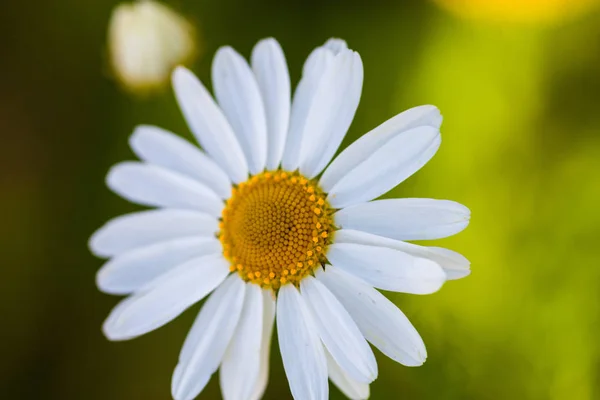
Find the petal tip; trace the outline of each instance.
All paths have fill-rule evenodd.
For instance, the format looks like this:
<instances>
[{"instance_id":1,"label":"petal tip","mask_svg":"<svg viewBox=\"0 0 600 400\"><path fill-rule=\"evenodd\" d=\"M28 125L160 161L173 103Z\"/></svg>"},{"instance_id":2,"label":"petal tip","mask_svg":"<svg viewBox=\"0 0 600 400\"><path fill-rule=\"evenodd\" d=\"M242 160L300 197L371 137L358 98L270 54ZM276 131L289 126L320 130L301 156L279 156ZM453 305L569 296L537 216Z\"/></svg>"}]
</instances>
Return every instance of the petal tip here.
<instances>
[{"instance_id":1,"label":"petal tip","mask_svg":"<svg viewBox=\"0 0 600 400\"><path fill-rule=\"evenodd\" d=\"M88 248L93 255L100 258L103 258L107 255L102 252L102 251L101 247L98 242L99 242L99 236L101 235L101 231L99 230L92 234L88 240Z\"/></svg>"},{"instance_id":2,"label":"petal tip","mask_svg":"<svg viewBox=\"0 0 600 400\"><path fill-rule=\"evenodd\" d=\"M273 49L278 48L280 47L279 42L273 37L266 37L268 38L261 39L256 45L257 49L259 47L264 47Z\"/></svg>"},{"instance_id":3,"label":"petal tip","mask_svg":"<svg viewBox=\"0 0 600 400\"><path fill-rule=\"evenodd\" d=\"M232 47L227 45L228 46L222 46L218 49L217 50L214 56L213 63L214 64L215 64L227 61L232 59L236 57L238 54Z\"/></svg>"},{"instance_id":4,"label":"petal tip","mask_svg":"<svg viewBox=\"0 0 600 400\"><path fill-rule=\"evenodd\" d=\"M113 322L111 318L110 317L103 323L102 327L102 331L106 338L111 341L120 341L125 340L128 338L124 335L122 335L118 334Z\"/></svg>"},{"instance_id":5,"label":"petal tip","mask_svg":"<svg viewBox=\"0 0 600 400\"><path fill-rule=\"evenodd\" d=\"M122 168L122 163L111 166L107 174L105 179L105 183L110 190L115 191L118 184L119 178L119 173Z\"/></svg>"},{"instance_id":6,"label":"petal tip","mask_svg":"<svg viewBox=\"0 0 600 400\"><path fill-rule=\"evenodd\" d=\"M152 127L148 125L137 125L131 134L128 139L129 146L135 151L138 146L143 139L151 134Z\"/></svg>"},{"instance_id":7,"label":"petal tip","mask_svg":"<svg viewBox=\"0 0 600 400\"><path fill-rule=\"evenodd\" d=\"M174 68L171 77L173 85L174 85L178 82L180 82L185 79L191 75L192 75L191 71L186 68L186 67L179 65Z\"/></svg>"},{"instance_id":8,"label":"petal tip","mask_svg":"<svg viewBox=\"0 0 600 400\"><path fill-rule=\"evenodd\" d=\"M329 39L328 39L324 45L324 47L328 49L334 53L334 54L338 54L340 51L348 49L348 47L346 41L340 38L337 38L333 37Z\"/></svg>"},{"instance_id":9,"label":"petal tip","mask_svg":"<svg viewBox=\"0 0 600 400\"><path fill-rule=\"evenodd\" d=\"M103 292L106 292L106 269L104 268L100 268L97 272L95 276L95 282L98 289Z\"/></svg>"}]
</instances>

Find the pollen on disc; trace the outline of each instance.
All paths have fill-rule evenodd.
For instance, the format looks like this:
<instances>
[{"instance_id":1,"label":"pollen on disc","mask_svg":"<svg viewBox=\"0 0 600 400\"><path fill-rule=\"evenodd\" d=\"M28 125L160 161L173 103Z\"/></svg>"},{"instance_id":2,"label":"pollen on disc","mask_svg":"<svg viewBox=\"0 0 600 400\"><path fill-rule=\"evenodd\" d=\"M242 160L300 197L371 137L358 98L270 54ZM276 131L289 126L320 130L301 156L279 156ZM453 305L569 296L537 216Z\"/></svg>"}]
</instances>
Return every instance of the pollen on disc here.
<instances>
[{"instance_id":1,"label":"pollen on disc","mask_svg":"<svg viewBox=\"0 0 600 400\"><path fill-rule=\"evenodd\" d=\"M276 171L263 173L254 176L234 189L232 195L223 210L219 238L223 246L225 257L231 262L231 271L236 271L244 280L266 287L276 289L287 283L297 284L325 261L325 250L330 243L333 230L332 210L326 200L326 195L315 182L295 173Z\"/></svg>"}]
</instances>

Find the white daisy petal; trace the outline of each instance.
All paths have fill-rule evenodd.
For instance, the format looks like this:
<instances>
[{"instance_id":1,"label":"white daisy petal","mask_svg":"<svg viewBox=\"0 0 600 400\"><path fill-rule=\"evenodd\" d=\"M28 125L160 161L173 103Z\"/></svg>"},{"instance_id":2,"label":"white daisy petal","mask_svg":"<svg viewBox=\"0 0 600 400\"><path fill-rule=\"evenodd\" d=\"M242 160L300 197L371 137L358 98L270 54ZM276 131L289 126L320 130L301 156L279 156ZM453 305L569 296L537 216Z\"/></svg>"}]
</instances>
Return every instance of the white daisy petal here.
<instances>
[{"instance_id":1,"label":"white daisy petal","mask_svg":"<svg viewBox=\"0 0 600 400\"><path fill-rule=\"evenodd\" d=\"M363 77L363 68L361 59L358 53L348 50L341 50L335 57L331 65L320 80L319 85L313 97L304 127L300 157L300 170L306 177L311 178L319 174L331 159L339 146L353 119L361 96Z\"/></svg>"},{"instance_id":2,"label":"white daisy petal","mask_svg":"<svg viewBox=\"0 0 600 400\"><path fill-rule=\"evenodd\" d=\"M390 248L350 243L334 243L328 248L327 257L332 265L360 278L375 287L385 290L416 294L430 294L440 289L446 279L446 275L440 266L431 260L414 257L405 253Z\"/></svg>"},{"instance_id":3,"label":"white daisy petal","mask_svg":"<svg viewBox=\"0 0 600 400\"><path fill-rule=\"evenodd\" d=\"M263 319L263 296L260 286L253 284L246 284L244 304L238 324L221 364L220 371L220 386L224 400L250 400L258 379L261 360L261 350Z\"/></svg>"},{"instance_id":4,"label":"white daisy petal","mask_svg":"<svg viewBox=\"0 0 600 400\"><path fill-rule=\"evenodd\" d=\"M441 265L445 272L448 280L456 280L470 275L470 261L465 257L459 253L448 249L437 247L426 247L407 243L411 247L405 251L412 255L428 258Z\"/></svg>"},{"instance_id":5,"label":"white daisy petal","mask_svg":"<svg viewBox=\"0 0 600 400\"><path fill-rule=\"evenodd\" d=\"M203 298L222 282L229 272L227 262L220 256L205 256L191 260L171 271L162 280L159 285L147 291L141 292L125 299L115 307L103 325L103 331L110 340L127 340L145 334L162 326L175 318L189 307Z\"/></svg>"},{"instance_id":6,"label":"white daisy petal","mask_svg":"<svg viewBox=\"0 0 600 400\"><path fill-rule=\"evenodd\" d=\"M259 375L252 395L249 400L257 400L261 399L265 391L268 382L269 364L269 359L272 335L275 317L275 312L276 306L273 293L270 289L262 289L263 303L263 319L260 364Z\"/></svg>"},{"instance_id":7,"label":"white daisy petal","mask_svg":"<svg viewBox=\"0 0 600 400\"><path fill-rule=\"evenodd\" d=\"M278 42L272 38L261 40L254 48L251 56L252 68L263 99L266 117L268 138L266 168L271 171L278 167L282 158L285 145L289 122L291 102L291 85L285 56Z\"/></svg>"},{"instance_id":8,"label":"white daisy petal","mask_svg":"<svg viewBox=\"0 0 600 400\"><path fill-rule=\"evenodd\" d=\"M216 218L207 214L188 210L164 209L137 212L120 216L109 221L94 233L89 241L89 247L94 254L100 257L109 257L119 255L137 248L174 239L196 236L207 237L213 237L218 230L218 222Z\"/></svg>"},{"instance_id":9,"label":"white daisy petal","mask_svg":"<svg viewBox=\"0 0 600 400\"><path fill-rule=\"evenodd\" d=\"M216 238L188 237L158 243L136 249L118 256L105 263L96 275L96 282L99 289L105 293L114 294L127 294L137 291L159 276L171 269L193 258L211 254L217 254L222 251L222 246Z\"/></svg>"},{"instance_id":10,"label":"white daisy petal","mask_svg":"<svg viewBox=\"0 0 600 400\"><path fill-rule=\"evenodd\" d=\"M451 236L465 229L469 222L470 212L468 208L458 203L447 200L421 199L415 198L377 200L352 206L343 209L334 214L335 224L342 228L358 230L400 240L417 240L438 239Z\"/></svg>"},{"instance_id":11,"label":"white daisy petal","mask_svg":"<svg viewBox=\"0 0 600 400\"><path fill-rule=\"evenodd\" d=\"M231 195L231 183L227 174L197 147L184 139L159 127L143 125L136 128L129 141L132 149L141 160L178 172L198 180L216 193L220 198L225 199Z\"/></svg>"},{"instance_id":12,"label":"white daisy petal","mask_svg":"<svg viewBox=\"0 0 600 400\"><path fill-rule=\"evenodd\" d=\"M441 138L438 130L430 127L415 128L395 137L375 152L366 160L351 171L329 191L328 199L332 207L341 208L371 200L387 192L406 179L426 164L437 151L441 143Z\"/></svg>"},{"instance_id":13,"label":"white daisy petal","mask_svg":"<svg viewBox=\"0 0 600 400\"><path fill-rule=\"evenodd\" d=\"M173 375L172 384L172 395L175 400L191 400L199 394L208 382L211 376L218 368L229 344L239 320L245 295L246 284L241 280L237 274L231 274L208 299L202 308L187 337L179 357L179 361Z\"/></svg>"},{"instance_id":14,"label":"white daisy petal","mask_svg":"<svg viewBox=\"0 0 600 400\"><path fill-rule=\"evenodd\" d=\"M369 384L358 382L351 378L335 361L327 350L325 352L327 362L329 378L342 393L351 400L365 400L369 398L370 392Z\"/></svg>"},{"instance_id":15,"label":"white daisy petal","mask_svg":"<svg viewBox=\"0 0 600 400\"><path fill-rule=\"evenodd\" d=\"M338 38L331 38L322 46L329 50L333 52L334 55L338 54L340 51L348 49L347 43L343 40Z\"/></svg>"},{"instance_id":16,"label":"white daisy petal","mask_svg":"<svg viewBox=\"0 0 600 400\"><path fill-rule=\"evenodd\" d=\"M425 346L419 334L401 311L383 295L364 282L336 268L327 268L324 272L318 271L317 278L327 286L343 305L350 314L365 337L370 342L384 354L394 360L406 366L418 366L423 364L427 356Z\"/></svg>"},{"instance_id":17,"label":"white daisy petal","mask_svg":"<svg viewBox=\"0 0 600 400\"><path fill-rule=\"evenodd\" d=\"M354 379L360 382L371 383L377 376L377 365L374 354L350 315L336 298L323 284L312 277L308 276L301 281L301 294L308 307L320 337L326 348L343 370Z\"/></svg>"},{"instance_id":18,"label":"white daisy petal","mask_svg":"<svg viewBox=\"0 0 600 400\"><path fill-rule=\"evenodd\" d=\"M470 262L462 255L451 250L437 247L427 247L383 237L360 231L346 229L342 229L335 232L335 243L351 243L375 246L385 247L401 251L416 257L426 258L433 261L442 267L448 280L459 279L470 274Z\"/></svg>"},{"instance_id":19,"label":"white daisy petal","mask_svg":"<svg viewBox=\"0 0 600 400\"><path fill-rule=\"evenodd\" d=\"M205 212L216 217L220 216L223 204L220 198L211 190L200 182L158 166L136 162L123 162L112 167L107 176L107 185L111 190L129 201L140 204L150 206L187 209Z\"/></svg>"},{"instance_id":20,"label":"white daisy petal","mask_svg":"<svg viewBox=\"0 0 600 400\"><path fill-rule=\"evenodd\" d=\"M172 76L173 86L177 100L190 129L202 147L223 169L234 183L240 183L248 178L248 166L242 149L229 123L207 90L192 72L183 67L177 67L174 71Z\"/></svg>"},{"instance_id":21,"label":"white daisy petal","mask_svg":"<svg viewBox=\"0 0 600 400\"><path fill-rule=\"evenodd\" d=\"M294 286L289 284L281 287L278 294L277 303L277 327L281 354L285 371L293 397L297 400L324 400L328 398L327 366L323 347L317 334L316 329L305 304L300 294Z\"/></svg>"},{"instance_id":22,"label":"white daisy petal","mask_svg":"<svg viewBox=\"0 0 600 400\"><path fill-rule=\"evenodd\" d=\"M212 67L213 90L220 106L231 125L245 154L249 169L252 174L262 173L266 163L267 153L267 128L264 105L259 88L253 73L245 59L229 46L219 49L214 57Z\"/></svg>"},{"instance_id":23,"label":"white daisy petal","mask_svg":"<svg viewBox=\"0 0 600 400\"><path fill-rule=\"evenodd\" d=\"M300 164L300 154L306 120L319 84L326 71L333 63L334 55L331 51L323 47L319 47L312 52L305 63L303 69L302 77L295 90L292 103L291 109L289 129L282 161L282 168L289 171L297 170Z\"/></svg>"},{"instance_id":24,"label":"white daisy petal","mask_svg":"<svg viewBox=\"0 0 600 400\"><path fill-rule=\"evenodd\" d=\"M325 192L330 192L333 187L344 178L358 166L366 160L372 157L375 152L381 148L392 139L408 131L418 127L425 126L433 127L439 130L442 121L442 117L439 111L435 106L425 105L410 109L399 114L385 122L361 137L344 150L340 155L336 157L329 167L324 172L319 183ZM409 138L415 138L411 134ZM403 154L404 150L397 154Z\"/></svg>"}]
</instances>

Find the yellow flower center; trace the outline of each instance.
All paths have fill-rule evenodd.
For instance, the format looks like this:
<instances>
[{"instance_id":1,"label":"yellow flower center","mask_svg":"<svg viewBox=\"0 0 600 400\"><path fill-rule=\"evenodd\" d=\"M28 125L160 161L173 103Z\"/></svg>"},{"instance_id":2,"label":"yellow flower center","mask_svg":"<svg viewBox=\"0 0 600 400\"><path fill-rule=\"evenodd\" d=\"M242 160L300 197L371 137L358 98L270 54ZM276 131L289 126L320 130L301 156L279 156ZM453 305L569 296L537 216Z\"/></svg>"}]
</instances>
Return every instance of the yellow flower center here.
<instances>
[{"instance_id":1,"label":"yellow flower center","mask_svg":"<svg viewBox=\"0 0 600 400\"><path fill-rule=\"evenodd\" d=\"M326 200L326 195L318 186L315 181L309 180L297 173L277 171L258 174L233 189L232 195L223 209L219 237L224 249L224 255L231 262L231 271L236 271L245 281L254 283L263 287L277 289L282 285L288 283L297 284L324 262L327 247L331 242L333 227L332 210Z\"/></svg>"}]
</instances>

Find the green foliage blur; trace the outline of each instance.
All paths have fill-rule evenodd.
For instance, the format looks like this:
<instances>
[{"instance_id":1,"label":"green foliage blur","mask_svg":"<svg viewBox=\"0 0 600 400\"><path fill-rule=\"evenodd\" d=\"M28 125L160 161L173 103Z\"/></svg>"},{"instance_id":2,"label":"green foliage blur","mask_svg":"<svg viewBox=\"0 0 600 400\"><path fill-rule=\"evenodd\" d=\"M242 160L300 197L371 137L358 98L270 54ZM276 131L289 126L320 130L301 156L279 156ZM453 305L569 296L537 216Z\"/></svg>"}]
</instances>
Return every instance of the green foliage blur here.
<instances>
[{"instance_id":1,"label":"green foliage blur","mask_svg":"<svg viewBox=\"0 0 600 400\"><path fill-rule=\"evenodd\" d=\"M174 0L168 3L197 22L203 54L192 68L210 87L210 62L216 48L229 43L247 57L254 43L265 36L276 36L286 52L293 83L297 83L305 56L331 36L342 37L361 54L366 69L362 101L344 146L406 108L426 103L438 105L444 116L442 149L425 168L386 196L447 198L458 201L472 209L472 223L465 232L434 244L458 250L472 261L472 275L449 283L432 296L390 295L417 327L428 347L429 359L421 368L406 368L378 354L380 377L371 387L372 399L522 399L577 400L600 399L600 18L593 10L575 19L545 26L462 20L425 1L382 1ZM32 2L4 1L0 6L0 135L0 184L2 273L0 280L0 399L170 399L170 378L186 333L199 309L197 305L169 325L128 343L111 343L101 334L100 325L118 299L101 293L95 288L95 273L103 262L90 254L86 244L91 233L112 216L138 209L108 191L104 184L105 173L113 163L133 157L126 140L137 123L157 124L191 138L170 90L140 98L120 90L108 68L105 32L114 1L57 0ZM290 395L278 351L274 349L266 399L289 399ZM218 379L213 379L200 399L220 399ZM344 398L334 388L330 398Z\"/></svg>"}]
</instances>

